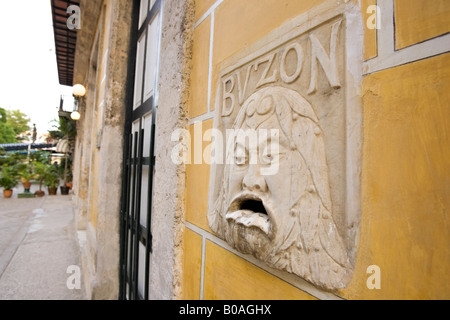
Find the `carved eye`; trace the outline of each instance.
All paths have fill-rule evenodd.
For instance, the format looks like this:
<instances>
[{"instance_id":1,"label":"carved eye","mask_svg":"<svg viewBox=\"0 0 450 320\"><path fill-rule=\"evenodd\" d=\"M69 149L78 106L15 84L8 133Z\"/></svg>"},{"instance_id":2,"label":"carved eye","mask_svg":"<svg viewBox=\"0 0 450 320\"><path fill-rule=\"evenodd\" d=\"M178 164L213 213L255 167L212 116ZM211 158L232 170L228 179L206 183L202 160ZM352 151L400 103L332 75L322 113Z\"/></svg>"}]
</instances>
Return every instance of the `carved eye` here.
<instances>
[{"instance_id":1,"label":"carved eye","mask_svg":"<svg viewBox=\"0 0 450 320\"><path fill-rule=\"evenodd\" d=\"M269 152L267 153L263 153L262 158L261 156L262 164L268 164L272 163L272 162L274 159L274 155Z\"/></svg>"},{"instance_id":2,"label":"carved eye","mask_svg":"<svg viewBox=\"0 0 450 320\"><path fill-rule=\"evenodd\" d=\"M280 151L279 146L278 144L269 140L266 145L262 148L261 147L260 160L262 165L270 165L274 162L279 160L280 155Z\"/></svg>"}]
</instances>

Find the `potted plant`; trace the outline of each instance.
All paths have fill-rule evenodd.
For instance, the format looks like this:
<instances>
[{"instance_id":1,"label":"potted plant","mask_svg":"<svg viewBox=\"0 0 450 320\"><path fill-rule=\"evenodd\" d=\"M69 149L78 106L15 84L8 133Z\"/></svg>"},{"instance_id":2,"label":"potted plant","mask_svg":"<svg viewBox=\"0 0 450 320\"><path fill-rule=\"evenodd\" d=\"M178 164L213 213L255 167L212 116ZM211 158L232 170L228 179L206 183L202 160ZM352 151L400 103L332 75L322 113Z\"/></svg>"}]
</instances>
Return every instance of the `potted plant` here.
<instances>
[{"instance_id":1,"label":"potted plant","mask_svg":"<svg viewBox=\"0 0 450 320\"><path fill-rule=\"evenodd\" d=\"M35 178L34 168L34 164L32 163L19 163L17 166L17 170L19 174L21 182L22 182L24 189L25 193L30 192L31 184L31 180Z\"/></svg>"},{"instance_id":2,"label":"potted plant","mask_svg":"<svg viewBox=\"0 0 450 320\"><path fill-rule=\"evenodd\" d=\"M61 195L68 195L70 190L69 186L65 185L61 186L60 187L61 191Z\"/></svg>"},{"instance_id":3,"label":"potted plant","mask_svg":"<svg viewBox=\"0 0 450 320\"><path fill-rule=\"evenodd\" d=\"M0 186L4 188L3 193L4 197L7 198L11 198L13 191L12 189L18 184L18 182L14 174L12 169L8 168L3 168L3 169L0 174Z\"/></svg>"},{"instance_id":4,"label":"potted plant","mask_svg":"<svg viewBox=\"0 0 450 320\"><path fill-rule=\"evenodd\" d=\"M70 190L72 190L73 185L73 181L72 183L73 179L72 172L69 171L67 174L67 181L69 182L66 182L66 186L69 187Z\"/></svg>"},{"instance_id":5,"label":"potted plant","mask_svg":"<svg viewBox=\"0 0 450 320\"><path fill-rule=\"evenodd\" d=\"M45 193L42 189L42 185L45 179L46 175L47 165L43 163L39 162L36 162L35 165L35 170L36 178L39 182L39 190L35 192L35 195L38 197L42 197L46 194Z\"/></svg>"},{"instance_id":6,"label":"potted plant","mask_svg":"<svg viewBox=\"0 0 450 320\"><path fill-rule=\"evenodd\" d=\"M64 166L61 162L59 173L60 171L60 177L61 177L63 181L63 185L60 187L62 196L63 195L68 195L70 190L69 186L67 186L68 172L68 158L67 153L64 158L63 157L62 162L64 162Z\"/></svg>"},{"instance_id":7,"label":"potted plant","mask_svg":"<svg viewBox=\"0 0 450 320\"><path fill-rule=\"evenodd\" d=\"M45 186L47 186L49 195L56 195L57 193L57 189L59 185L60 181L58 170L55 166L51 165L47 165L44 182Z\"/></svg>"}]
</instances>

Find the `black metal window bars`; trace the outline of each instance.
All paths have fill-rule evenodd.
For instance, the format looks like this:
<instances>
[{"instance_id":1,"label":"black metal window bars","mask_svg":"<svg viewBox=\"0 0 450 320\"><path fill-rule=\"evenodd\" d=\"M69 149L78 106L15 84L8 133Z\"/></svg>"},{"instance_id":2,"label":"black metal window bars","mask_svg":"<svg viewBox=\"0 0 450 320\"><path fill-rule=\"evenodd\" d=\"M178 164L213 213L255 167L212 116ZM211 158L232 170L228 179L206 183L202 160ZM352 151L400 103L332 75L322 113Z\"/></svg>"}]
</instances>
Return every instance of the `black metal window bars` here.
<instances>
[{"instance_id":1,"label":"black metal window bars","mask_svg":"<svg viewBox=\"0 0 450 320\"><path fill-rule=\"evenodd\" d=\"M157 103L154 90L153 95L144 101L144 89L145 81L149 75L145 75L146 65L148 33L150 23L161 13L162 0L157 0L150 8L150 1L133 0L133 24L131 35L130 59L127 78L127 102L123 162L120 228L120 273L119 300L149 300L149 289L150 261L152 249L151 218L154 165L154 156L156 117ZM144 46L144 63L138 67L142 69L142 81L135 82L136 73L138 42L143 35L145 39ZM143 167L148 167L148 182L146 199L142 199L143 173ZM135 85L142 85L140 105L133 109L134 105ZM148 5L146 9L147 16L140 27L138 23L141 10L141 3ZM145 136L150 129L149 153L148 157L144 156L144 146ZM151 128L144 128L143 117L151 113ZM139 288L140 278L139 265L144 266L142 293ZM142 200L146 201L146 210L142 210L141 206ZM141 224L141 215L146 215L145 225ZM140 243L145 249L145 255L141 256ZM133 129L133 124L139 122L139 129ZM158 56L155 61L158 63ZM143 260L144 264L139 263Z\"/></svg>"}]
</instances>

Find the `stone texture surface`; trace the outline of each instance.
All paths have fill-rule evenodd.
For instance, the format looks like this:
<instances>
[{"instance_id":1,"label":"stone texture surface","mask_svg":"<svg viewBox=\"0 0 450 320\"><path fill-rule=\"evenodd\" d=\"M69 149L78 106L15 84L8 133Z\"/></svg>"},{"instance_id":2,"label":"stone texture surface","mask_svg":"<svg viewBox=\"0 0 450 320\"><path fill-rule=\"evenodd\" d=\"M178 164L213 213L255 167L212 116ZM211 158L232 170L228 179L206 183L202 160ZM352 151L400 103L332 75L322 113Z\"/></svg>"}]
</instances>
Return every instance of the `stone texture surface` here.
<instances>
[{"instance_id":1,"label":"stone texture surface","mask_svg":"<svg viewBox=\"0 0 450 320\"><path fill-rule=\"evenodd\" d=\"M81 0L80 4L81 14L81 27L77 33L77 38L74 71L74 84L80 83L81 84L86 84L86 75L89 70L89 61L90 57L89 53L91 49L92 43L95 33L98 20L98 15L101 9L102 1L100 0Z\"/></svg>"},{"instance_id":2,"label":"stone texture surface","mask_svg":"<svg viewBox=\"0 0 450 320\"><path fill-rule=\"evenodd\" d=\"M83 248L83 266L87 273L85 279L89 297L96 299L116 299L118 290L119 240L119 227L121 180L124 127L126 104L127 75L132 5L130 0L105 1L106 6L99 10L94 4L85 4L93 8L92 14L85 14L89 25L100 33L96 44L95 32L80 34L75 79L81 79L88 84L88 94L83 104L85 116L80 120L77 146L78 172L74 173L77 183L78 226L87 239ZM188 95L188 83L190 67L190 35L193 29L194 1L163 1L163 13L160 68L165 71L160 73L158 110L156 134L156 164L154 182L153 223L153 252L151 256L150 295L151 299L170 299L180 294L180 268L182 235L181 231L184 206L184 167L172 164L170 157L172 130L186 127L186 106ZM98 147L94 148L94 138L99 131L101 139ZM98 80L103 78L104 71L105 82Z\"/></svg>"},{"instance_id":3,"label":"stone texture surface","mask_svg":"<svg viewBox=\"0 0 450 320\"><path fill-rule=\"evenodd\" d=\"M175 146L177 142L170 141L172 133L176 128L187 128L187 107L191 53L191 40L194 16L193 1L180 1L172 0L163 2L163 12L160 65L161 72L159 76L159 97L156 128L155 147L156 163L155 168L152 218L153 252L151 256L150 299L170 299L181 296L182 245L184 206L185 166L174 164L171 159L171 151Z\"/></svg>"},{"instance_id":4,"label":"stone texture surface","mask_svg":"<svg viewBox=\"0 0 450 320\"><path fill-rule=\"evenodd\" d=\"M111 2L111 8L110 21L105 21L106 28L110 31L104 36L109 36L108 45L108 55L106 75L105 103L102 117L103 121L101 125L102 135L100 153L99 187L98 198L98 214L96 240L96 274L92 290L92 299L116 299L118 294L119 257L120 253L119 244L119 226L122 165L122 161L126 99L128 57L131 22L132 2L124 0ZM110 155L117 155L115 158Z\"/></svg>"},{"instance_id":5,"label":"stone texture surface","mask_svg":"<svg viewBox=\"0 0 450 320\"><path fill-rule=\"evenodd\" d=\"M123 144L126 101L128 59L132 12L132 2L124 0L104 1L103 6L99 7L102 2L82 2L88 12L84 12L86 23L82 28L90 28L80 33L77 46L75 77L87 86L87 94L81 103L83 116L78 123L78 133L75 156L75 184L77 211L77 227L85 238L83 249L83 266L88 297L95 299L116 299L118 295L119 237L120 196L121 190Z\"/></svg>"}]
</instances>

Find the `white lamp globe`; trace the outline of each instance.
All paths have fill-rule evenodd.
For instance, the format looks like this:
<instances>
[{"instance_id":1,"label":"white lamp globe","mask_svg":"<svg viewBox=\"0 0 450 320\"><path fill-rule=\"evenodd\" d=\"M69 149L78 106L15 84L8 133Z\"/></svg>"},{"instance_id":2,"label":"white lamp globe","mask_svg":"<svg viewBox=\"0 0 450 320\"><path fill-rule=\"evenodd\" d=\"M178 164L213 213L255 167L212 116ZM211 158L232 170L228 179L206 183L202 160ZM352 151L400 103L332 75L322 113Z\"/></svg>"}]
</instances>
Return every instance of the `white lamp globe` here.
<instances>
[{"instance_id":1,"label":"white lamp globe","mask_svg":"<svg viewBox=\"0 0 450 320\"><path fill-rule=\"evenodd\" d=\"M76 121L80 119L81 116L79 112L77 111L73 111L71 114L71 118Z\"/></svg>"},{"instance_id":2,"label":"white lamp globe","mask_svg":"<svg viewBox=\"0 0 450 320\"><path fill-rule=\"evenodd\" d=\"M86 93L86 89L83 85L79 84L77 84L73 86L73 95L77 97L81 97L85 95Z\"/></svg>"}]
</instances>

